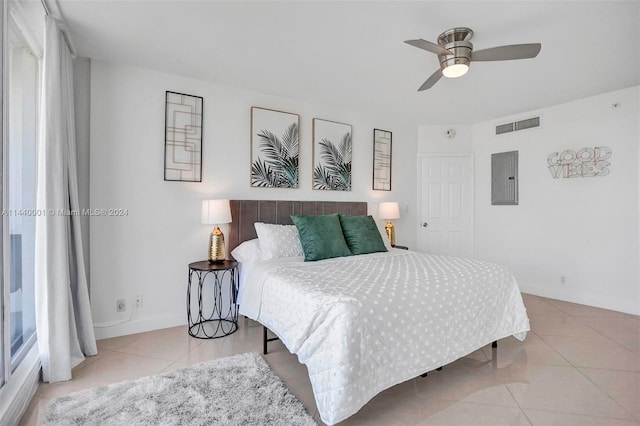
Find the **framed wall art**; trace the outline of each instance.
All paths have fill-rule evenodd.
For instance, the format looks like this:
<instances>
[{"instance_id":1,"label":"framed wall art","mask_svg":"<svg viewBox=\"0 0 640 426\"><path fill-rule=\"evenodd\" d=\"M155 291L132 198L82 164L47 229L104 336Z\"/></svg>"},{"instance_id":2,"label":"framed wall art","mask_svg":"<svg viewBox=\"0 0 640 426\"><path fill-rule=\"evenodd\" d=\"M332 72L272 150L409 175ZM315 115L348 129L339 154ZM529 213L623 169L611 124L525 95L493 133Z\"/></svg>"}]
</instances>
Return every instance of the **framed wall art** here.
<instances>
[{"instance_id":1,"label":"framed wall art","mask_svg":"<svg viewBox=\"0 0 640 426\"><path fill-rule=\"evenodd\" d=\"M290 113L257 107L251 107L251 187L283 188L297 188L299 173L299 114Z\"/></svg>"},{"instance_id":2,"label":"framed wall art","mask_svg":"<svg viewBox=\"0 0 640 426\"><path fill-rule=\"evenodd\" d=\"M313 189L322 190L351 191L352 187L352 125L314 118L313 123Z\"/></svg>"},{"instance_id":3,"label":"framed wall art","mask_svg":"<svg viewBox=\"0 0 640 426\"><path fill-rule=\"evenodd\" d=\"M374 129L373 134L373 178L372 189L374 190L391 191L392 140L392 132L378 129Z\"/></svg>"},{"instance_id":4,"label":"framed wall art","mask_svg":"<svg viewBox=\"0 0 640 426\"><path fill-rule=\"evenodd\" d=\"M189 95L181 93L166 91L165 102L165 145L164 168L164 181L202 182L202 145L203 123L203 97Z\"/></svg>"}]
</instances>

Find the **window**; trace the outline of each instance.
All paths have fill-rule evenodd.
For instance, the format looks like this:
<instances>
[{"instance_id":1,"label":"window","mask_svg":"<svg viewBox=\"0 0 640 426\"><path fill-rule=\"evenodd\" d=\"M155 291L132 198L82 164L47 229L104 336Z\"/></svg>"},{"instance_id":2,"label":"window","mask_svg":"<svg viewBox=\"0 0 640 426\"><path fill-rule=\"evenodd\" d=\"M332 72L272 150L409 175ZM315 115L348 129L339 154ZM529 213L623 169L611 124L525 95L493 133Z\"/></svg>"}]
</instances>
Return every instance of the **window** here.
<instances>
[{"instance_id":1,"label":"window","mask_svg":"<svg viewBox=\"0 0 640 426\"><path fill-rule=\"evenodd\" d=\"M13 19L9 18L5 52L4 76L5 82L3 169L2 187L3 199L3 285L4 303L3 322L3 372L2 383L6 382L35 340L35 306L34 283L35 278L34 263L35 246L36 160L37 118L39 78L39 60L23 37Z\"/></svg>"}]
</instances>

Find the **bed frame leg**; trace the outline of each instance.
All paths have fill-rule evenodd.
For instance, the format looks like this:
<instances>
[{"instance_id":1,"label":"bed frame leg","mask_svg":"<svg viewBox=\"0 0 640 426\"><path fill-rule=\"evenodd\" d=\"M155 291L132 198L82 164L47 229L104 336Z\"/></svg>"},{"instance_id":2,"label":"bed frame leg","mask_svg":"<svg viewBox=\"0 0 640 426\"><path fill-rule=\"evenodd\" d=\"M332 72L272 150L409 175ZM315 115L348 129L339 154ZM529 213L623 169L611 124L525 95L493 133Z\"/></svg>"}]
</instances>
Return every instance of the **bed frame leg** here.
<instances>
[{"instance_id":1,"label":"bed frame leg","mask_svg":"<svg viewBox=\"0 0 640 426\"><path fill-rule=\"evenodd\" d=\"M263 353L265 356L268 352L267 346L268 342L271 342L277 340L281 340L277 337L269 338L267 336L268 331L267 327L263 325Z\"/></svg>"},{"instance_id":2,"label":"bed frame leg","mask_svg":"<svg viewBox=\"0 0 640 426\"><path fill-rule=\"evenodd\" d=\"M420 377L426 377L428 376L428 372L426 372L422 374L421 373ZM442 371L443 369L443 367L439 367L438 369L437 367L435 371Z\"/></svg>"},{"instance_id":3,"label":"bed frame leg","mask_svg":"<svg viewBox=\"0 0 640 426\"><path fill-rule=\"evenodd\" d=\"M263 353L265 356L268 352L267 345L267 329L264 325L263 328Z\"/></svg>"},{"instance_id":4,"label":"bed frame leg","mask_svg":"<svg viewBox=\"0 0 640 426\"><path fill-rule=\"evenodd\" d=\"M494 341L492 344L492 348L497 348L498 344L497 341Z\"/></svg>"}]
</instances>

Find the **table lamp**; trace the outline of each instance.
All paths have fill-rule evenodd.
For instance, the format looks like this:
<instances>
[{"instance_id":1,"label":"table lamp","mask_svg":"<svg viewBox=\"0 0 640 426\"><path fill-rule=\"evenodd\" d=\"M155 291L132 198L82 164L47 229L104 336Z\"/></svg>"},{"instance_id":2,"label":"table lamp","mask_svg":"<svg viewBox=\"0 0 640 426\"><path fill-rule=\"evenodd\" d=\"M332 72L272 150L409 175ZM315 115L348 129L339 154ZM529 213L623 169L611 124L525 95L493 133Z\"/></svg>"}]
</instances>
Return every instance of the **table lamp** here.
<instances>
[{"instance_id":1,"label":"table lamp","mask_svg":"<svg viewBox=\"0 0 640 426\"><path fill-rule=\"evenodd\" d=\"M391 246L395 246L395 234L394 227L390 219L396 219L400 218L400 211L398 202L383 202L379 204L379 217L388 221L385 226L385 231L390 242Z\"/></svg>"},{"instance_id":2,"label":"table lamp","mask_svg":"<svg viewBox=\"0 0 640 426\"><path fill-rule=\"evenodd\" d=\"M225 249L224 236L219 227L220 224L226 224L232 222L229 200L204 200L202 203L202 208L201 223L206 224L214 224L215 226L210 236L208 258L209 263L223 263L225 260Z\"/></svg>"}]
</instances>

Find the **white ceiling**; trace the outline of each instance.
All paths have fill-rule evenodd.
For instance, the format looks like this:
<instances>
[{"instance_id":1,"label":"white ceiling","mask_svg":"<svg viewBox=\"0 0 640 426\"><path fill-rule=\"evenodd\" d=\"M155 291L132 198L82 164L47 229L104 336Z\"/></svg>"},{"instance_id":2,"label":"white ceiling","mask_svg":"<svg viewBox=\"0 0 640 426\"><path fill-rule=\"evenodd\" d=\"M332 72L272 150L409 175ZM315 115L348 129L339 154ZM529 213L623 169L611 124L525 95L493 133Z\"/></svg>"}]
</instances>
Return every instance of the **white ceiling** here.
<instances>
[{"instance_id":1,"label":"white ceiling","mask_svg":"<svg viewBox=\"0 0 640 426\"><path fill-rule=\"evenodd\" d=\"M473 123L526 111L640 84L640 1L535 1L404 2L398 1L256 1L142 1L57 0L79 55L120 63L125 63L306 101L386 114L418 124ZM420 38L434 41L441 32L454 26L468 26L476 32L472 41L477 50L497 45L542 42L542 50L537 58L517 61L475 63L465 77L452 80L442 79L430 91L415 91L438 66L437 56L403 43L405 39Z\"/></svg>"}]
</instances>

